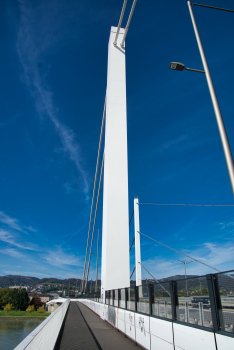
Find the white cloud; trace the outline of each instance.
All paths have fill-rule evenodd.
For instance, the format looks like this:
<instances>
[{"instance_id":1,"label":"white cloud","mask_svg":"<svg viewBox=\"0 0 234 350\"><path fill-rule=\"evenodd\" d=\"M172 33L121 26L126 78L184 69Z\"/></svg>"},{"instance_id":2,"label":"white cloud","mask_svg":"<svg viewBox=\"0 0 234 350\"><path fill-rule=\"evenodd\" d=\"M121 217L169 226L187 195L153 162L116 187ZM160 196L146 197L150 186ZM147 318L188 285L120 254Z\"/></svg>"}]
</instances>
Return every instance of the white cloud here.
<instances>
[{"instance_id":1,"label":"white cloud","mask_svg":"<svg viewBox=\"0 0 234 350\"><path fill-rule=\"evenodd\" d=\"M25 255L24 255L15 249L11 248L7 249L1 249L1 253L15 258L24 259L25 257Z\"/></svg>"},{"instance_id":2,"label":"white cloud","mask_svg":"<svg viewBox=\"0 0 234 350\"><path fill-rule=\"evenodd\" d=\"M2 241L4 242L12 245L22 249L35 251L39 251L39 250L35 245L27 246L24 244L19 243L16 241L14 236L9 232L5 230L1 229L0 230L0 241Z\"/></svg>"},{"instance_id":3,"label":"white cloud","mask_svg":"<svg viewBox=\"0 0 234 350\"><path fill-rule=\"evenodd\" d=\"M40 57L46 47L48 47L51 39L50 34L50 30L48 27L48 32L44 32L43 41L35 43L38 39L38 33L33 31L35 11L31 9L30 4L23 1L19 1L20 7L20 21L17 44L17 51L19 59L23 69L23 80L27 88L34 100L38 111L41 114L46 114L50 119L54 126L57 133L58 134L63 146L63 151L67 153L70 159L75 165L83 180L84 187L83 191L88 199L89 186L87 174L82 165L82 159L79 146L75 139L75 135L73 131L59 120L57 114L57 109L53 101L53 93L46 83L46 76L41 73L38 67L38 62L40 62Z\"/></svg>"},{"instance_id":4,"label":"white cloud","mask_svg":"<svg viewBox=\"0 0 234 350\"><path fill-rule=\"evenodd\" d=\"M234 222L229 222L225 223L220 223L218 224L222 226L221 229L226 229L227 227L230 228L234 228Z\"/></svg>"},{"instance_id":5,"label":"white cloud","mask_svg":"<svg viewBox=\"0 0 234 350\"><path fill-rule=\"evenodd\" d=\"M20 227L17 219L13 218L12 218L6 214L4 212L0 211L0 222L6 225L12 229L23 232L25 231Z\"/></svg>"},{"instance_id":6,"label":"white cloud","mask_svg":"<svg viewBox=\"0 0 234 350\"><path fill-rule=\"evenodd\" d=\"M68 254L64 252L61 248L58 249L53 251L53 250L46 252L46 254L42 255L43 259L47 261L46 262L53 266L59 267L61 268L66 267L66 265L80 266L81 264L80 259L76 256L73 254Z\"/></svg>"},{"instance_id":7,"label":"white cloud","mask_svg":"<svg viewBox=\"0 0 234 350\"><path fill-rule=\"evenodd\" d=\"M182 275L184 274L184 264L173 264L172 261L179 263L178 260L192 261L194 262L186 266L188 275L201 275L209 273L214 273L218 272L214 270L182 255L174 253L168 253L168 259L161 256L155 256L155 258L142 261L143 266L157 279L171 276L179 274ZM234 242L230 242L222 244L206 242L194 250L182 250L182 252L208 265L221 271L229 270L233 269L234 265ZM151 278L149 274L142 268L142 273L145 278Z\"/></svg>"}]
</instances>

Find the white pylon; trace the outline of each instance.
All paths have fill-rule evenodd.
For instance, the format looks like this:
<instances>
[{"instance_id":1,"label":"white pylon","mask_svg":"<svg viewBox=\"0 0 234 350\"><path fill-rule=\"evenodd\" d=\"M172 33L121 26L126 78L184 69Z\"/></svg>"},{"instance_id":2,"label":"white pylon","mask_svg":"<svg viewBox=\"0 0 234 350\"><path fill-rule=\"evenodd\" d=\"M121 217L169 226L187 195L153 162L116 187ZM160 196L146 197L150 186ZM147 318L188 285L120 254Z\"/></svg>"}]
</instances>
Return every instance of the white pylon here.
<instances>
[{"instance_id":1,"label":"white pylon","mask_svg":"<svg viewBox=\"0 0 234 350\"><path fill-rule=\"evenodd\" d=\"M135 239L135 256L136 276L136 286L138 286L142 285L141 263L141 256L140 237L140 233L139 212L138 197L135 197L134 200L134 219Z\"/></svg>"},{"instance_id":2,"label":"white pylon","mask_svg":"<svg viewBox=\"0 0 234 350\"><path fill-rule=\"evenodd\" d=\"M127 126L126 103L125 53L125 49L120 47L124 32L124 29L120 29L117 44L113 44L116 35L117 27L111 27L111 30L108 49L108 64L106 104L105 154L104 175L103 212L102 243L102 256L101 289L102 299L104 299L105 291L108 290L129 287L130 283L129 260L129 223L128 200L128 169L127 146Z\"/></svg>"}]
</instances>

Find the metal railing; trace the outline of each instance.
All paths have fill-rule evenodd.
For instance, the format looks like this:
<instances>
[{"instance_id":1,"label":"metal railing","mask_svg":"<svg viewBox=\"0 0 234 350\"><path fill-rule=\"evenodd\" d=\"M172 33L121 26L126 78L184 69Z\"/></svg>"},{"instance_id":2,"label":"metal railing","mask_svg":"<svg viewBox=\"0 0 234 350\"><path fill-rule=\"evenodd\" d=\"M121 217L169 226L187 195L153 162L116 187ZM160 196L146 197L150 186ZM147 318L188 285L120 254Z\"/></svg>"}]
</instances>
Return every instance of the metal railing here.
<instances>
[{"instance_id":1,"label":"metal railing","mask_svg":"<svg viewBox=\"0 0 234 350\"><path fill-rule=\"evenodd\" d=\"M161 318L201 327L210 328L216 331L222 331L230 333L234 333L234 270L231 271L177 280L178 281L158 281L161 283L152 283L139 286L132 286L128 288L106 291L105 296L105 304L148 315ZM99 292L88 295L83 295L82 297L98 302L102 302Z\"/></svg>"},{"instance_id":2,"label":"metal railing","mask_svg":"<svg viewBox=\"0 0 234 350\"><path fill-rule=\"evenodd\" d=\"M33 349L42 350L53 350L58 336L66 314L68 307L69 307L70 299L68 299L58 308L49 316L36 328L13 350L35 350Z\"/></svg>"}]
</instances>

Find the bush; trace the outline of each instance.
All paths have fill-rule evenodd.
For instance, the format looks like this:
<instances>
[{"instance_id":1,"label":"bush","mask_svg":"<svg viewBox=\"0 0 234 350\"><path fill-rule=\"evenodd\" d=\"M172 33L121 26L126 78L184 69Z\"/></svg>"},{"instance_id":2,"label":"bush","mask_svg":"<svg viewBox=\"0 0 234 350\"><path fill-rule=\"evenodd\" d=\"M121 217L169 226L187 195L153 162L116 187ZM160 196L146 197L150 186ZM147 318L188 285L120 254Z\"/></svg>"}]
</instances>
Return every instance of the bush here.
<instances>
[{"instance_id":1,"label":"bush","mask_svg":"<svg viewBox=\"0 0 234 350\"><path fill-rule=\"evenodd\" d=\"M45 311L44 307L42 306L40 307L36 310L40 313L44 313Z\"/></svg>"},{"instance_id":2,"label":"bush","mask_svg":"<svg viewBox=\"0 0 234 350\"><path fill-rule=\"evenodd\" d=\"M35 311L35 309L34 305L32 305L28 306L28 308L26 310L26 312L31 312Z\"/></svg>"},{"instance_id":3,"label":"bush","mask_svg":"<svg viewBox=\"0 0 234 350\"><path fill-rule=\"evenodd\" d=\"M4 311L7 312L11 311L12 309L12 304L9 304L9 303L4 307Z\"/></svg>"}]
</instances>

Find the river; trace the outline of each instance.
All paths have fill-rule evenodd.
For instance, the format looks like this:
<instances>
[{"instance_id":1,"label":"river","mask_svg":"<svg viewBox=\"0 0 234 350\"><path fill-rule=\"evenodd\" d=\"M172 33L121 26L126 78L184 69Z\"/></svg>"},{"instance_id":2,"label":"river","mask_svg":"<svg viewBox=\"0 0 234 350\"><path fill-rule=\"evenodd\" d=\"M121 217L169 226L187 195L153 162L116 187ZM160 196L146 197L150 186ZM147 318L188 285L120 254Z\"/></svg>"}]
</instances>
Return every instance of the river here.
<instances>
[{"instance_id":1,"label":"river","mask_svg":"<svg viewBox=\"0 0 234 350\"><path fill-rule=\"evenodd\" d=\"M12 350L26 337L42 322L43 322L43 319L10 319L12 320L4 319L0 319L0 350Z\"/></svg>"}]
</instances>

